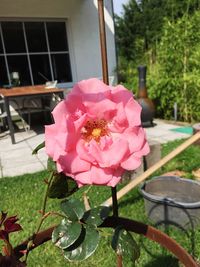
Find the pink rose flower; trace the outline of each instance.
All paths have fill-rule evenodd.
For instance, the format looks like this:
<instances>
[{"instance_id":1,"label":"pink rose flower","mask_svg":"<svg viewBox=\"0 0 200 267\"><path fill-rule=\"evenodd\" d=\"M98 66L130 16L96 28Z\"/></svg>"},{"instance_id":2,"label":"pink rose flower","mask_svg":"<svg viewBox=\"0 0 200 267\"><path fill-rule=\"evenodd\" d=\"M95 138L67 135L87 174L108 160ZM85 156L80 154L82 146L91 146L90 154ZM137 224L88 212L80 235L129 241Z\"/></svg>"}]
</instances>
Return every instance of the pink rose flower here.
<instances>
[{"instance_id":1,"label":"pink rose flower","mask_svg":"<svg viewBox=\"0 0 200 267\"><path fill-rule=\"evenodd\" d=\"M142 156L149 153L149 147L145 137L145 133L141 125L141 106L133 99L133 94L121 85L114 87L109 86L97 79L93 78L94 79L84 80L76 84L65 100L59 103L52 112L55 123L45 127L45 145L47 154L56 162L58 171L72 177L77 183L79 187L88 184L115 186L120 180L123 173L127 170L134 170L140 166Z\"/></svg>"}]
</instances>

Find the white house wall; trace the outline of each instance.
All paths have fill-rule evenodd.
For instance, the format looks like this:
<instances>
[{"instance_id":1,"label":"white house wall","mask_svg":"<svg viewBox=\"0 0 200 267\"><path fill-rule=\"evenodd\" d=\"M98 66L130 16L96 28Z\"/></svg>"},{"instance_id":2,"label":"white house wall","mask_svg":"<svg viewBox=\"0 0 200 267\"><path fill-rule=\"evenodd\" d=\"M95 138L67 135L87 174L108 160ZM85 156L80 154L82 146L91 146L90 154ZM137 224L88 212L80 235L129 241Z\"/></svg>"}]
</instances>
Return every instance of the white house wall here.
<instances>
[{"instance_id":1,"label":"white house wall","mask_svg":"<svg viewBox=\"0 0 200 267\"><path fill-rule=\"evenodd\" d=\"M102 77L100 47L99 36L98 14L97 7L97 0L21 0L14 1L12 0L0 0L0 19L20 19L24 20L29 19L63 19L67 20L67 27L69 43L70 54L72 66L73 82L91 77ZM112 17L112 0L105 0L105 14L107 38L108 64L109 70L109 76L113 76L115 72L116 66L115 41L114 38L114 27Z\"/></svg>"}]
</instances>

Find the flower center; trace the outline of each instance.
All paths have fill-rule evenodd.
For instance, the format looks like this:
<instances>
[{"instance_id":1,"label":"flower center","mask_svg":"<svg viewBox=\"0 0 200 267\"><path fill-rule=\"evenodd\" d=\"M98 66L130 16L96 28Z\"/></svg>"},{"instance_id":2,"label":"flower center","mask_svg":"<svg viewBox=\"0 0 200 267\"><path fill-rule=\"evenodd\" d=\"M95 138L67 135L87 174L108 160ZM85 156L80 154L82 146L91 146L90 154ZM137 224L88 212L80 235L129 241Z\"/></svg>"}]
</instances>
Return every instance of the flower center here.
<instances>
[{"instance_id":1,"label":"flower center","mask_svg":"<svg viewBox=\"0 0 200 267\"><path fill-rule=\"evenodd\" d=\"M84 139L88 142L92 140L93 139L98 142L99 142L101 137L107 135L108 135L108 133L107 122L105 120L101 119L99 120L89 120L85 125L82 130L82 135Z\"/></svg>"},{"instance_id":2,"label":"flower center","mask_svg":"<svg viewBox=\"0 0 200 267\"><path fill-rule=\"evenodd\" d=\"M101 136L101 129L99 128L94 128L92 131L92 136L95 138L97 138Z\"/></svg>"}]
</instances>

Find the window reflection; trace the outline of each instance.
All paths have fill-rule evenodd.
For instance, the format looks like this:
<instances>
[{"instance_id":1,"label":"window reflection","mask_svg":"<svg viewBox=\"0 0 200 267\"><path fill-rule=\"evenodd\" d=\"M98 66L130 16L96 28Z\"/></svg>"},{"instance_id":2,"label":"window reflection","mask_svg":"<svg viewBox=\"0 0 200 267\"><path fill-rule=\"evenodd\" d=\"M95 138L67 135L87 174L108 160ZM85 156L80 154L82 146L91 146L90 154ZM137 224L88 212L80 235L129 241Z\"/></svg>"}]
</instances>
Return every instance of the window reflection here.
<instances>
[{"instance_id":1,"label":"window reflection","mask_svg":"<svg viewBox=\"0 0 200 267\"><path fill-rule=\"evenodd\" d=\"M2 41L0 37L0 54L4 53L3 52L3 50Z\"/></svg>"},{"instance_id":2,"label":"window reflection","mask_svg":"<svg viewBox=\"0 0 200 267\"><path fill-rule=\"evenodd\" d=\"M69 55L67 54L53 54L51 55L52 59L52 63L54 75L54 79L61 83L68 82L70 82L72 80L70 67L69 66ZM65 66L64 68L62 67Z\"/></svg>"},{"instance_id":3,"label":"window reflection","mask_svg":"<svg viewBox=\"0 0 200 267\"><path fill-rule=\"evenodd\" d=\"M16 53L25 52L25 43L23 31L22 22L2 22L2 29L5 47L6 53Z\"/></svg>"},{"instance_id":4,"label":"window reflection","mask_svg":"<svg viewBox=\"0 0 200 267\"><path fill-rule=\"evenodd\" d=\"M44 23L42 22L25 22L26 37L27 39L28 48L29 52L47 52L47 47L45 33Z\"/></svg>"},{"instance_id":5,"label":"window reflection","mask_svg":"<svg viewBox=\"0 0 200 267\"><path fill-rule=\"evenodd\" d=\"M50 72L50 67L48 55L31 55L30 57L32 69L33 78L34 82L34 84L43 84L48 80L52 80L52 78ZM46 80L45 78L46 76Z\"/></svg>"},{"instance_id":6,"label":"window reflection","mask_svg":"<svg viewBox=\"0 0 200 267\"><path fill-rule=\"evenodd\" d=\"M50 51L68 51L68 47L67 42L66 27L64 22L47 22L47 30L49 41Z\"/></svg>"},{"instance_id":7,"label":"window reflection","mask_svg":"<svg viewBox=\"0 0 200 267\"><path fill-rule=\"evenodd\" d=\"M18 72L19 74L20 85L23 86L32 84L31 83L30 74L28 64L27 56L21 56L15 55L17 56L9 56L7 57L9 68L10 75L13 72Z\"/></svg>"},{"instance_id":8,"label":"window reflection","mask_svg":"<svg viewBox=\"0 0 200 267\"><path fill-rule=\"evenodd\" d=\"M8 83L8 78L12 72L18 72L20 77L20 85L44 84L48 80L56 80L60 83L72 82L72 77L66 29L66 22L29 22L3 21L0 22L2 29L2 35L0 39L0 84ZM8 69L5 66L5 59L7 59ZM3 51L3 43L5 47L5 51Z\"/></svg>"},{"instance_id":9,"label":"window reflection","mask_svg":"<svg viewBox=\"0 0 200 267\"><path fill-rule=\"evenodd\" d=\"M4 56L0 56L0 86L2 87L3 85L7 85L8 83L8 78L6 69L5 60Z\"/></svg>"}]
</instances>

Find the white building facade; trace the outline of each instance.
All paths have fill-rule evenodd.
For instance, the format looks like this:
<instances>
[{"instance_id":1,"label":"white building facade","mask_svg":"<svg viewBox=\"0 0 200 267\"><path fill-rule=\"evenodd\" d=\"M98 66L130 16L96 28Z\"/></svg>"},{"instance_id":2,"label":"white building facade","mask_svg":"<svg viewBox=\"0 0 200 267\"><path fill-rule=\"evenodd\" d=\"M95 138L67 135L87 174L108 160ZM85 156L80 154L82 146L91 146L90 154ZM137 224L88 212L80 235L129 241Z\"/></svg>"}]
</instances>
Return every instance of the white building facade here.
<instances>
[{"instance_id":1,"label":"white building facade","mask_svg":"<svg viewBox=\"0 0 200 267\"><path fill-rule=\"evenodd\" d=\"M79 80L95 77L102 78L102 72L99 33L98 11L97 0L19 0L15 1L11 0L0 0L0 87L7 85L12 84L12 73L19 73L20 85L24 86L29 85L43 84L48 80L50 81L57 80L59 86L70 87ZM105 0L105 21L106 29L108 61L109 77L114 78L116 75L116 54L113 15L113 5L112 0Z\"/></svg>"}]
</instances>

